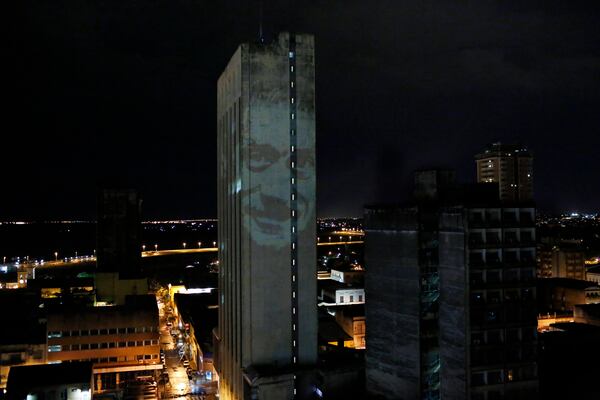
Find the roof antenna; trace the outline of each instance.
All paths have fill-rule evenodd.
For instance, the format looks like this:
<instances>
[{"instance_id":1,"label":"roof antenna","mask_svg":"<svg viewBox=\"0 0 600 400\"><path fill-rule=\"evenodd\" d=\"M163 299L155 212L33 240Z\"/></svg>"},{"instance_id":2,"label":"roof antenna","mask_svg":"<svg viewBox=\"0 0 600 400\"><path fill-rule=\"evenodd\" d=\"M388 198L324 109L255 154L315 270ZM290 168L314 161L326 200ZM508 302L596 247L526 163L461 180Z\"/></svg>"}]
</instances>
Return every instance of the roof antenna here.
<instances>
[{"instance_id":1,"label":"roof antenna","mask_svg":"<svg viewBox=\"0 0 600 400\"><path fill-rule=\"evenodd\" d=\"M263 4L262 0L259 0L259 41L262 45L264 43L263 28Z\"/></svg>"}]
</instances>

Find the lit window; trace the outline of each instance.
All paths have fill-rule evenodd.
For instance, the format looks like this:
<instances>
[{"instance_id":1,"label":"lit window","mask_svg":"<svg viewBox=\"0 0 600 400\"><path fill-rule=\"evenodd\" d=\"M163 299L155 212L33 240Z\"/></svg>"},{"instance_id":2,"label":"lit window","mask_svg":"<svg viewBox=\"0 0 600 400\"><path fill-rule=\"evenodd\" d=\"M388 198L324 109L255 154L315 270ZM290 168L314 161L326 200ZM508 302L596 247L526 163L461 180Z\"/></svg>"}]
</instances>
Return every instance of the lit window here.
<instances>
[{"instance_id":1,"label":"lit window","mask_svg":"<svg viewBox=\"0 0 600 400\"><path fill-rule=\"evenodd\" d=\"M291 184L295 184L295 179L293 178L291 178Z\"/></svg>"},{"instance_id":2,"label":"lit window","mask_svg":"<svg viewBox=\"0 0 600 400\"><path fill-rule=\"evenodd\" d=\"M296 261L295 259L292 259L292 265L295 265Z\"/></svg>"},{"instance_id":3,"label":"lit window","mask_svg":"<svg viewBox=\"0 0 600 400\"><path fill-rule=\"evenodd\" d=\"M294 66L291 66L290 69L291 72L294 72Z\"/></svg>"},{"instance_id":4,"label":"lit window","mask_svg":"<svg viewBox=\"0 0 600 400\"><path fill-rule=\"evenodd\" d=\"M291 115L291 119L294 120L295 118L295 113L292 113Z\"/></svg>"},{"instance_id":5,"label":"lit window","mask_svg":"<svg viewBox=\"0 0 600 400\"><path fill-rule=\"evenodd\" d=\"M289 53L289 57L290 59L294 58L294 52L290 51Z\"/></svg>"},{"instance_id":6,"label":"lit window","mask_svg":"<svg viewBox=\"0 0 600 400\"><path fill-rule=\"evenodd\" d=\"M291 199L294 200L295 200L295 195L293 192L291 195Z\"/></svg>"},{"instance_id":7,"label":"lit window","mask_svg":"<svg viewBox=\"0 0 600 400\"><path fill-rule=\"evenodd\" d=\"M294 227L296 226L292 226L292 233L295 233L296 228Z\"/></svg>"},{"instance_id":8,"label":"lit window","mask_svg":"<svg viewBox=\"0 0 600 400\"><path fill-rule=\"evenodd\" d=\"M294 104L294 99L292 96L291 100L291 104Z\"/></svg>"},{"instance_id":9,"label":"lit window","mask_svg":"<svg viewBox=\"0 0 600 400\"><path fill-rule=\"evenodd\" d=\"M295 152L295 147L293 144L291 147L291 151L292 153Z\"/></svg>"},{"instance_id":10,"label":"lit window","mask_svg":"<svg viewBox=\"0 0 600 400\"><path fill-rule=\"evenodd\" d=\"M295 162L292 161L291 164L291 168L295 168Z\"/></svg>"},{"instance_id":11,"label":"lit window","mask_svg":"<svg viewBox=\"0 0 600 400\"><path fill-rule=\"evenodd\" d=\"M297 308L293 307L293 312L294 316L296 313L296 309Z\"/></svg>"},{"instance_id":12,"label":"lit window","mask_svg":"<svg viewBox=\"0 0 600 400\"><path fill-rule=\"evenodd\" d=\"M48 347L48 352L58 352L62 351L62 346L60 345L51 345L49 346Z\"/></svg>"},{"instance_id":13,"label":"lit window","mask_svg":"<svg viewBox=\"0 0 600 400\"><path fill-rule=\"evenodd\" d=\"M293 89L294 86L294 81L290 81L292 82L290 84Z\"/></svg>"},{"instance_id":14,"label":"lit window","mask_svg":"<svg viewBox=\"0 0 600 400\"><path fill-rule=\"evenodd\" d=\"M293 298L297 297L296 296L296 294L294 290L293 292Z\"/></svg>"},{"instance_id":15,"label":"lit window","mask_svg":"<svg viewBox=\"0 0 600 400\"><path fill-rule=\"evenodd\" d=\"M293 282L295 282L296 278L296 277L294 274L292 277Z\"/></svg>"},{"instance_id":16,"label":"lit window","mask_svg":"<svg viewBox=\"0 0 600 400\"><path fill-rule=\"evenodd\" d=\"M296 342L297 341L293 340L293 347L296 347Z\"/></svg>"}]
</instances>

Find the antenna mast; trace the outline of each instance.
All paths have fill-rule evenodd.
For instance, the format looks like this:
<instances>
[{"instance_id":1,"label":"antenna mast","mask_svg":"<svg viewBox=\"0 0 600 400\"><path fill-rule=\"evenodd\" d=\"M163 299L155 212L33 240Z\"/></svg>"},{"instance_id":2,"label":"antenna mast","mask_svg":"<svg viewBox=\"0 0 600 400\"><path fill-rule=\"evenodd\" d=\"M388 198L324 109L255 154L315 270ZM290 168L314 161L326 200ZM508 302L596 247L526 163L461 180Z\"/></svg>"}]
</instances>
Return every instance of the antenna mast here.
<instances>
[{"instance_id":1,"label":"antenna mast","mask_svg":"<svg viewBox=\"0 0 600 400\"><path fill-rule=\"evenodd\" d=\"M260 43L264 43L263 28L263 1L261 0L259 0L259 41Z\"/></svg>"}]
</instances>

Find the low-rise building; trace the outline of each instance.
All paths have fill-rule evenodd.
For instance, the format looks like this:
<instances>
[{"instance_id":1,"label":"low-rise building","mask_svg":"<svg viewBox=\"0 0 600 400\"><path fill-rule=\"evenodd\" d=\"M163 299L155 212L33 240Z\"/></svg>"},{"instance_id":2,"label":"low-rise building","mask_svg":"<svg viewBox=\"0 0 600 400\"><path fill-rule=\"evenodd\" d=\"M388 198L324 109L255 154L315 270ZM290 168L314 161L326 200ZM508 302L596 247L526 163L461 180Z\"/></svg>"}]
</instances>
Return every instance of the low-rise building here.
<instances>
[{"instance_id":1,"label":"low-rise building","mask_svg":"<svg viewBox=\"0 0 600 400\"><path fill-rule=\"evenodd\" d=\"M154 374L163 368L159 356L159 320L157 304L154 296L148 295L132 296L126 296L125 305L96 307L50 307L47 316L47 362L63 362L88 361L93 363L95 391L100 391L119 388L121 382L140 374L145 375Z\"/></svg>"},{"instance_id":2,"label":"low-rise building","mask_svg":"<svg viewBox=\"0 0 600 400\"><path fill-rule=\"evenodd\" d=\"M355 305L340 307L335 307L335 317L336 321L345 332L353 338L353 347L357 349L365 349L366 345L365 340L365 310L364 303L360 305Z\"/></svg>"},{"instance_id":3,"label":"low-rise building","mask_svg":"<svg viewBox=\"0 0 600 400\"><path fill-rule=\"evenodd\" d=\"M46 362L46 328L39 307L39 297L37 293L28 289L17 289L8 291L0 291L0 304L5 304L0 331L0 390L6 388L7 380L12 367L29 365L42 364Z\"/></svg>"},{"instance_id":4,"label":"low-rise building","mask_svg":"<svg viewBox=\"0 0 600 400\"><path fill-rule=\"evenodd\" d=\"M600 303L600 286L595 283L576 279L562 278L552 278L548 279L541 279L537 281L538 293L538 309L541 314L552 313L556 312L561 313L573 311L575 305Z\"/></svg>"},{"instance_id":5,"label":"low-rise building","mask_svg":"<svg viewBox=\"0 0 600 400\"><path fill-rule=\"evenodd\" d=\"M365 296L364 287L359 287L331 280L323 280L319 282L320 293L319 300L322 304L330 306L331 305L360 304L364 304L365 300Z\"/></svg>"},{"instance_id":6,"label":"low-rise building","mask_svg":"<svg viewBox=\"0 0 600 400\"><path fill-rule=\"evenodd\" d=\"M68 400L91 400L94 393L92 362L75 362L66 364L56 364L25 366L16 367L12 368L9 375L6 395L8 399L15 400L51 400L55 399Z\"/></svg>"}]
</instances>

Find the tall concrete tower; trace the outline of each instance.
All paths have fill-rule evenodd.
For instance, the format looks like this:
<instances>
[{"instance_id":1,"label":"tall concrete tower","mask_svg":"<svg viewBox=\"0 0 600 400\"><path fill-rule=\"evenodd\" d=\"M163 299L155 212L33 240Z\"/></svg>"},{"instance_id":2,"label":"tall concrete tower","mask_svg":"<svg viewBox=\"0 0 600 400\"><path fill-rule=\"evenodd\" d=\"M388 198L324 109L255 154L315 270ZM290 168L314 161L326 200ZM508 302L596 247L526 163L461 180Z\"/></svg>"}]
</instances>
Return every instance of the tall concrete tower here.
<instances>
[{"instance_id":1,"label":"tall concrete tower","mask_svg":"<svg viewBox=\"0 0 600 400\"><path fill-rule=\"evenodd\" d=\"M306 34L281 33L272 43L248 43L240 45L219 79L217 100L219 257L220 264L219 283L220 294L219 325L215 333L218 345L217 366L220 377L221 399L241 399L246 398L275 399L306 398L311 390L309 369L316 361L317 353L315 165L315 138L314 37Z\"/></svg>"}]
</instances>

